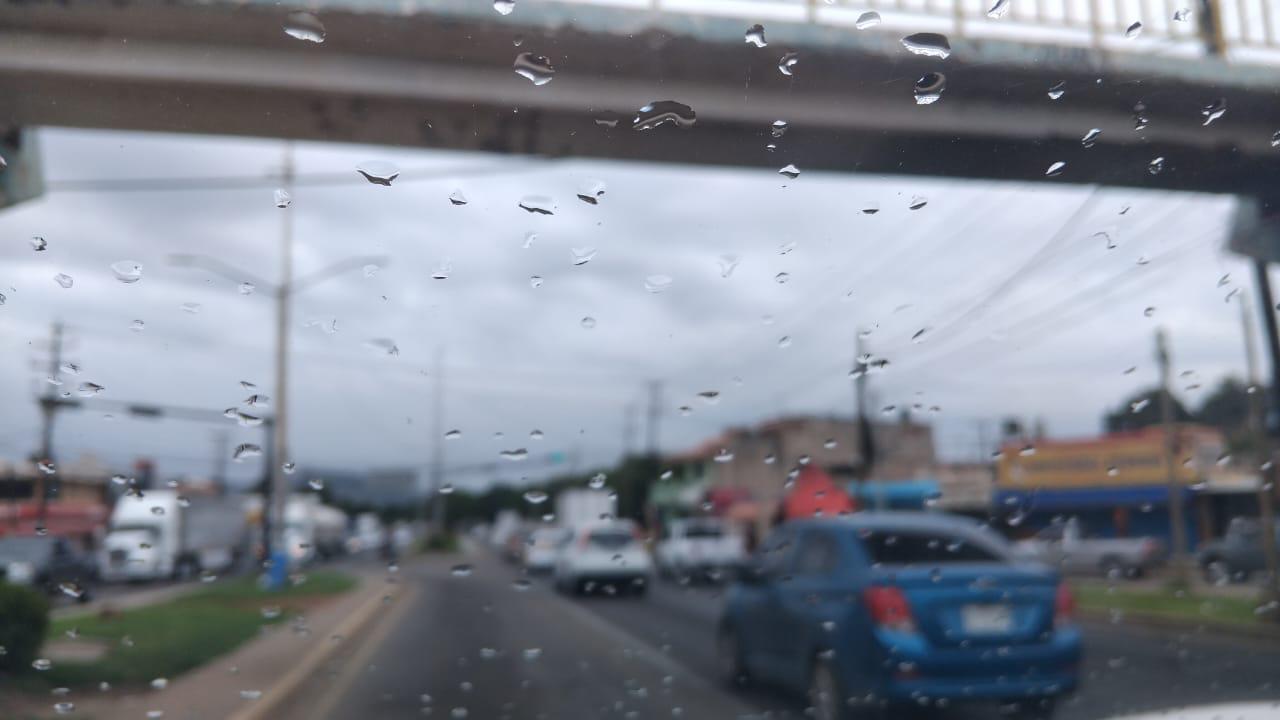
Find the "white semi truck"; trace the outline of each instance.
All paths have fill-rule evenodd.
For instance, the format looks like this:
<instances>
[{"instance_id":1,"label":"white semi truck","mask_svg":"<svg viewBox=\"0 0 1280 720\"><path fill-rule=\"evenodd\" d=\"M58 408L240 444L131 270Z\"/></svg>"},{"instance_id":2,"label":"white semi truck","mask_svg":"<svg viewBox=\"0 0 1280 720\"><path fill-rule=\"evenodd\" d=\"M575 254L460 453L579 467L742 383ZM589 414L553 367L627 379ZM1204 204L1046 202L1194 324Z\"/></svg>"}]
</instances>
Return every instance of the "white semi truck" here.
<instances>
[{"instance_id":1,"label":"white semi truck","mask_svg":"<svg viewBox=\"0 0 1280 720\"><path fill-rule=\"evenodd\" d=\"M587 525L605 522L615 519L617 508L616 498L612 492L604 489L575 488L563 490L556 496L555 503L556 524L564 528L575 529Z\"/></svg>"},{"instance_id":2,"label":"white semi truck","mask_svg":"<svg viewBox=\"0 0 1280 720\"><path fill-rule=\"evenodd\" d=\"M323 505L316 495L291 495L285 504L283 534L284 548L292 565L303 565L318 559L325 559L342 554L346 550L347 528L347 515L335 507Z\"/></svg>"},{"instance_id":3,"label":"white semi truck","mask_svg":"<svg viewBox=\"0 0 1280 720\"><path fill-rule=\"evenodd\" d=\"M101 578L106 581L134 581L190 577L202 572L222 573L234 568L248 551L250 537L243 499L239 495L183 497L177 490L143 490L141 494L121 497L112 511L108 532L103 541L99 561Z\"/></svg>"}]
</instances>

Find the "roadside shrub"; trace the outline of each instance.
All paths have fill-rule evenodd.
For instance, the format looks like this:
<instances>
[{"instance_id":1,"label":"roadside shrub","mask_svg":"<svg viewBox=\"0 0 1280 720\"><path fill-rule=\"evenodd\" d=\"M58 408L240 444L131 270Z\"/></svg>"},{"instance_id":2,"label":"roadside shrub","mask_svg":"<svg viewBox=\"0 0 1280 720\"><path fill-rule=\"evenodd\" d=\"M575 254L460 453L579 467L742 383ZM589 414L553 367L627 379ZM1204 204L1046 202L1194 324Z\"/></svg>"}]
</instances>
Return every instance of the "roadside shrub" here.
<instances>
[{"instance_id":1,"label":"roadside shrub","mask_svg":"<svg viewBox=\"0 0 1280 720\"><path fill-rule=\"evenodd\" d=\"M30 670L43 641L49 621L49 603L44 595L34 590L24 587L0 583L0 646L5 650L0 657L0 671L19 672Z\"/></svg>"}]
</instances>

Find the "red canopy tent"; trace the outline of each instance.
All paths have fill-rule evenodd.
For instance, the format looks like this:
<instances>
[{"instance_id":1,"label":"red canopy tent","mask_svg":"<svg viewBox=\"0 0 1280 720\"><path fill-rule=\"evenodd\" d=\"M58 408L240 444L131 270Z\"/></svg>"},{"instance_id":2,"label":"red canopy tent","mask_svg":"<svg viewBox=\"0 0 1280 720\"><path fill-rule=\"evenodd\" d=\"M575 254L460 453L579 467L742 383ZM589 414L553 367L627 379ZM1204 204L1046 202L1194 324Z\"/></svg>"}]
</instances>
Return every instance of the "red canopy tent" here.
<instances>
[{"instance_id":1,"label":"red canopy tent","mask_svg":"<svg viewBox=\"0 0 1280 720\"><path fill-rule=\"evenodd\" d=\"M819 515L828 516L851 513L857 510L857 504L834 480L828 473L813 465L806 465L801 467L800 471L783 502L783 511L786 520L809 518Z\"/></svg>"}]
</instances>

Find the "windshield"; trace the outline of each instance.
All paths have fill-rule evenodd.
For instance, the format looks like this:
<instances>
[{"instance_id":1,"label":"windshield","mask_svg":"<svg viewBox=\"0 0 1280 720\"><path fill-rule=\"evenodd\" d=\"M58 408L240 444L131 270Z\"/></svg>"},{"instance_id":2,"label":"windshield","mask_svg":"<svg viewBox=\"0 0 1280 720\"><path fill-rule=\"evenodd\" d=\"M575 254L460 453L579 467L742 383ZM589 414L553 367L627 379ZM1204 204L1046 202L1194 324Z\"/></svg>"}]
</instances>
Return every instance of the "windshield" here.
<instances>
[{"instance_id":1,"label":"windshield","mask_svg":"<svg viewBox=\"0 0 1280 720\"><path fill-rule=\"evenodd\" d=\"M860 720L933 716L940 720L1104 720L1258 702L1280 708L1280 269L1280 0L8 0L0 17L0 537L57 540L47 563L0 562L0 718L367 720Z\"/></svg>"}]
</instances>

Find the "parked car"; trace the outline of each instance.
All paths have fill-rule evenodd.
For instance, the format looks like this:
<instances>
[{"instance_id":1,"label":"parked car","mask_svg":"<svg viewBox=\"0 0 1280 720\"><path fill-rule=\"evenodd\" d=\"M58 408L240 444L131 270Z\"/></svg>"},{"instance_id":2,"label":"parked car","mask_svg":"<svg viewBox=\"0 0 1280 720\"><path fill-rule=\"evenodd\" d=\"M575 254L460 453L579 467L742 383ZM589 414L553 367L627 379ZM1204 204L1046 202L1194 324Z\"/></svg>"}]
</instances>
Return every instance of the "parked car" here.
<instances>
[{"instance_id":1,"label":"parked car","mask_svg":"<svg viewBox=\"0 0 1280 720\"><path fill-rule=\"evenodd\" d=\"M1073 621L1074 599L1056 571L1041 564L1020 562L1003 539L970 520L932 513L878 513L790 522L774 531L728 592L717 635L719 664L726 682L756 680L808 695L816 719L834 720L858 711L887 713L925 698L954 702L982 700L1016 703L1024 717L1049 718L1060 698L1076 689L1081 656L1081 633ZM862 707L850 708L847 698L864 699Z\"/></svg>"},{"instance_id":2,"label":"parked car","mask_svg":"<svg viewBox=\"0 0 1280 720\"><path fill-rule=\"evenodd\" d=\"M1068 574L1100 574L1113 578L1137 578L1164 564L1167 559L1167 551L1164 543L1152 537L1122 538L1086 538L1077 520L1073 518L1061 523L1055 523L1039 531L1033 538L1016 543L1015 550L1020 556L1045 562Z\"/></svg>"},{"instance_id":3,"label":"parked car","mask_svg":"<svg viewBox=\"0 0 1280 720\"><path fill-rule=\"evenodd\" d=\"M743 538L732 530L728 523L718 518L707 517L670 520L664 528L663 537L655 547L655 558L658 569L664 575L695 580L718 580L723 578L725 572L735 570L745 559L745 548Z\"/></svg>"},{"instance_id":4,"label":"parked car","mask_svg":"<svg viewBox=\"0 0 1280 720\"><path fill-rule=\"evenodd\" d=\"M645 593L653 573L653 564L633 521L620 520L581 526L576 529L557 555L554 568L554 582L558 590L577 593L588 592L597 587L618 594L630 593L640 595Z\"/></svg>"},{"instance_id":5,"label":"parked car","mask_svg":"<svg viewBox=\"0 0 1280 720\"><path fill-rule=\"evenodd\" d=\"M1253 573L1265 570L1265 561L1262 540L1262 530L1259 522L1252 518L1237 517L1231 520L1223 537L1207 543L1200 549L1197 560L1206 580L1215 584L1246 581ZM1277 527L1273 541L1280 553L1280 527Z\"/></svg>"},{"instance_id":6,"label":"parked car","mask_svg":"<svg viewBox=\"0 0 1280 720\"><path fill-rule=\"evenodd\" d=\"M508 533L502 545L502 554L504 559L512 563L521 563L524 555L524 549L530 537L531 528L522 526Z\"/></svg>"},{"instance_id":7,"label":"parked car","mask_svg":"<svg viewBox=\"0 0 1280 720\"><path fill-rule=\"evenodd\" d=\"M530 572L550 572L554 567L556 558L562 547L572 536L572 531L566 528L554 527L541 527L533 530L524 544L522 562L524 568Z\"/></svg>"},{"instance_id":8,"label":"parked car","mask_svg":"<svg viewBox=\"0 0 1280 720\"><path fill-rule=\"evenodd\" d=\"M43 590L51 594L66 594L83 603L91 599L93 585L97 580L97 568L90 554L81 551L75 543L65 538L49 536L0 537L0 580L19 585L29 585Z\"/></svg>"}]
</instances>

